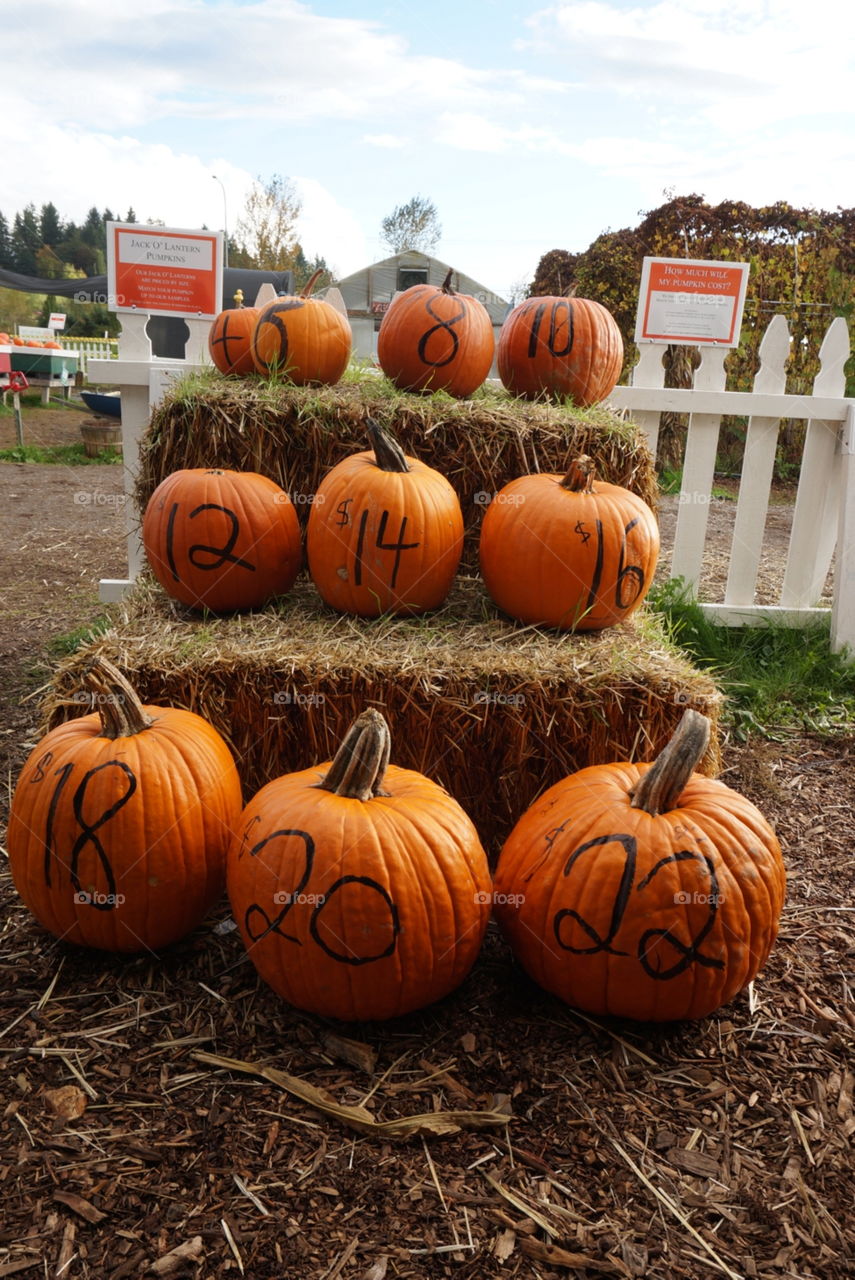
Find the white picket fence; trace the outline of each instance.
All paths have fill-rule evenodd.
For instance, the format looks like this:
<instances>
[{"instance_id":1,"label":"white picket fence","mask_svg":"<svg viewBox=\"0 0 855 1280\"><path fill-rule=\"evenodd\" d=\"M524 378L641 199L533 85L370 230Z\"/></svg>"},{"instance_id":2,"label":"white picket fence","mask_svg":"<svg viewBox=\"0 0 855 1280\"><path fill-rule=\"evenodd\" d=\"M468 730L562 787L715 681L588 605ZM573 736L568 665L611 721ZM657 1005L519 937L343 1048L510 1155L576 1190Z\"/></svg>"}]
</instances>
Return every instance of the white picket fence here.
<instances>
[{"instance_id":1,"label":"white picket fence","mask_svg":"<svg viewBox=\"0 0 855 1280\"><path fill-rule=\"evenodd\" d=\"M691 390L664 388L663 345L644 345L630 387L616 387L609 398L611 408L627 410L646 434L655 453L661 412L690 414L670 575L683 580L696 595L702 568L721 417L730 415L749 418L724 600L702 606L717 621L730 625L760 624L774 618L796 627L824 618L830 622L833 649L849 648L855 657L855 400L845 398L844 366L851 353L849 331L843 318L834 319L823 340L811 395L786 395L786 365L791 341L785 318L779 314L771 322L760 345L760 365L750 393L725 390L724 348L703 347ZM764 606L754 600L772 482L778 432L782 419L804 420L807 424L784 579L778 603ZM818 606L833 558L835 571L832 609Z\"/></svg>"},{"instance_id":2,"label":"white picket fence","mask_svg":"<svg viewBox=\"0 0 855 1280\"><path fill-rule=\"evenodd\" d=\"M59 336L57 340L63 349L77 351L79 355L78 369L83 373L84 379L88 380L88 365L90 360L108 360L118 358L118 339L68 337Z\"/></svg>"}]
</instances>

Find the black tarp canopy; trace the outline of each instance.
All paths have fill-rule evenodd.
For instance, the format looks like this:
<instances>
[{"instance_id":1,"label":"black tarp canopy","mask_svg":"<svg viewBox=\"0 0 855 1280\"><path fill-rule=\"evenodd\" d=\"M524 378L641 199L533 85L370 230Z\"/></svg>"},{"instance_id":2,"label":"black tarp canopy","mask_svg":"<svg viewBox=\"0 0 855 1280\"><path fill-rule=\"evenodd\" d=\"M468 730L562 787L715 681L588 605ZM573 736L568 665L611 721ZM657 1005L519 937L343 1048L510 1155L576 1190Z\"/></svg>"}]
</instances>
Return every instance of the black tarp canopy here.
<instances>
[{"instance_id":1,"label":"black tarp canopy","mask_svg":"<svg viewBox=\"0 0 855 1280\"><path fill-rule=\"evenodd\" d=\"M106 275L74 279L45 279L28 277L0 268L0 286L22 292L46 294L59 297L66 297L79 302L107 302L108 283ZM267 281L272 284L277 293L291 293L293 289L293 275L291 271L271 271L237 268L223 268L223 299L220 306L231 306L237 289L243 292L245 305L253 305L259 287Z\"/></svg>"}]
</instances>

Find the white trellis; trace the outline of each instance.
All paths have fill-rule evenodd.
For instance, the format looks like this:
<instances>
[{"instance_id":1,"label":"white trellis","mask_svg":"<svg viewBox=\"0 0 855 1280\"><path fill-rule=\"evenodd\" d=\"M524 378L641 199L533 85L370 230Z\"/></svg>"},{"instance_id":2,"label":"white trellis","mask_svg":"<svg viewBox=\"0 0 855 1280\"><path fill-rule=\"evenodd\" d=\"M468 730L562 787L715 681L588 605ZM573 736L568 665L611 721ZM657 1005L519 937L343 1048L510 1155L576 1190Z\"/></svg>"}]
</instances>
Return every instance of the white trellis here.
<instances>
[{"instance_id":1,"label":"white trellis","mask_svg":"<svg viewBox=\"0 0 855 1280\"><path fill-rule=\"evenodd\" d=\"M690 414L670 576L683 578L690 590L696 593L701 571L721 417L731 415L749 418L724 601L702 605L715 620L731 625L757 624L776 617L795 627L822 618L830 619L832 646L836 651L848 646L855 655L855 400L845 398L845 364L851 354L849 332L842 317L832 321L819 351L819 370L810 396L785 394L785 367L791 341L784 316L774 317L760 344L760 366L750 393L725 390L724 348L704 348L691 390L664 388L663 345L644 345L630 386L615 388L608 400L612 408L629 410L655 452L661 412ZM777 605L755 604L756 583L771 486L779 425L783 418L807 422L796 502L783 584ZM817 606L836 549L832 610Z\"/></svg>"}]
</instances>

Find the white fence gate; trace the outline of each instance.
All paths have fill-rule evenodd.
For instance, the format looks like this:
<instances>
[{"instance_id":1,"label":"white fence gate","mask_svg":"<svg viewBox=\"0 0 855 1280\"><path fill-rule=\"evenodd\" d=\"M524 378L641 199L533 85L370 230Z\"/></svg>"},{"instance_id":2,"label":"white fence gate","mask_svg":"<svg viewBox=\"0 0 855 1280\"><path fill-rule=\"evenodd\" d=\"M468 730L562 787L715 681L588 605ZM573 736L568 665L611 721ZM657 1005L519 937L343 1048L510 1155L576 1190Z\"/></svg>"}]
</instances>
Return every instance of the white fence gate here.
<instances>
[{"instance_id":1,"label":"white fence gate","mask_svg":"<svg viewBox=\"0 0 855 1280\"><path fill-rule=\"evenodd\" d=\"M855 399L846 399L844 366L851 353L848 328L842 317L832 321L819 352L820 367L810 396L785 394L785 367L791 339L784 316L774 317L760 344L760 365L751 392L726 391L724 364L728 349L704 347L691 390L664 388L663 345L643 345L631 386L615 388L608 400L611 408L627 410L646 434L655 453L661 412L690 414L670 574L696 593L702 566L721 417L748 417L748 425L724 601L701 606L717 621L731 625L757 624L775 617L794 627L830 617L832 648L838 650L848 646L855 656ZM772 482L778 432L781 419L806 420L807 426L784 580L777 605L755 604L756 583ZM832 610L817 607L836 548L834 592Z\"/></svg>"}]
</instances>

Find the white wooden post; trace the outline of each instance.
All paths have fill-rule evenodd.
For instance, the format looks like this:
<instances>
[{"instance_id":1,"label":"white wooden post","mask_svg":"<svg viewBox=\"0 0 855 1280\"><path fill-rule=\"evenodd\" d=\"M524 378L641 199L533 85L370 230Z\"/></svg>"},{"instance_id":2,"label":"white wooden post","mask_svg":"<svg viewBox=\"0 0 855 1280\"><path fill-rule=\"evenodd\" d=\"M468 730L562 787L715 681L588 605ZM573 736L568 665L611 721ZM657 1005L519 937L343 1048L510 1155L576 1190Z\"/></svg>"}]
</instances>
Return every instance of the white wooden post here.
<instances>
[{"instance_id":1,"label":"white wooden post","mask_svg":"<svg viewBox=\"0 0 855 1280\"><path fill-rule=\"evenodd\" d=\"M721 414L693 413L689 419L670 577L682 578L694 594L700 577L717 448ZM728 353L728 348L707 347L702 350L701 362L695 373L693 391L721 391L725 385L724 359Z\"/></svg>"},{"instance_id":2,"label":"white wooden post","mask_svg":"<svg viewBox=\"0 0 855 1280\"><path fill-rule=\"evenodd\" d=\"M666 346L658 343L641 345L639 359L632 371L631 383L633 387L653 388L664 388L665 373L663 362ZM659 410L640 410L633 415L633 421L646 434L649 449L655 461L661 415Z\"/></svg>"},{"instance_id":3,"label":"white wooden post","mask_svg":"<svg viewBox=\"0 0 855 1280\"><path fill-rule=\"evenodd\" d=\"M724 604L732 606L751 605L754 599L775 460L779 422L777 418L751 416L748 424ZM784 315L775 315L765 333L759 348L760 365L752 387L755 393L782 394L786 386L786 362L789 354L790 336Z\"/></svg>"},{"instance_id":4,"label":"white wooden post","mask_svg":"<svg viewBox=\"0 0 855 1280\"><path fill-rule=\"evenodd\" d=\"M808 421L781 601L782 606L804 608L814 606L820 598L831 561L837 536L840 487L836 454L840 423L819 419ZM845 393L844 366L850 355L849 333L845 320L839 316L829 327L819 353L820 368L813 385L814 395L843 397Z\"/></svg>"},{"instance_id":5,"label":"white wooden post","mask_svg":"<svg viewBox=\"0 0 855 1280\"><path fill-rule=\"evenodd\" d=\"M837 535L837 555L835 569L835 588L831 622L831 648L836 652L847 650L850 657L855 658L855 401L850 401L840 437L840 471L841 497Z\"/></svg>"}]
</instances>

